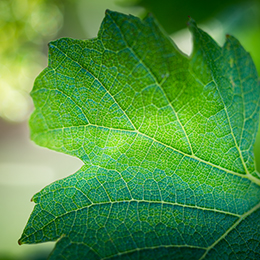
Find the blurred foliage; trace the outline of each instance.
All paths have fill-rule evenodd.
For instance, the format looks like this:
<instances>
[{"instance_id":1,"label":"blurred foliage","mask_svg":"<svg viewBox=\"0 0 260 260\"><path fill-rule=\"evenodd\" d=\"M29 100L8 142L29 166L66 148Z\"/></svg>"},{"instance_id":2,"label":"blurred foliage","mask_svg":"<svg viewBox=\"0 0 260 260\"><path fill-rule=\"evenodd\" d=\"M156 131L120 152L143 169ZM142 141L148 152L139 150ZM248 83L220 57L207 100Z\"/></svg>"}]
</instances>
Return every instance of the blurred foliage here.
<instances>
[{"instance_id":1,"label":"blurred foliage","mask_svg":"<svg viewBox=\"0 0 260 260\"><path fill-rule=\"evenodd\" d=\"M42 46L47 38L55 37L63 22L63 17L61 11L63 5L61 0L48 1L46 0L0 0L0 28L1 32L0 45L0 58L1 62L0 71L0 116L11 121L20 121L26 118L30 109L30 99L28 94L32 87L34 78L42 68L45 62L45 58L41 52Z\"/></svg>"},{"instance_id":2,"label":"blurred foliage","mask_svg":"<svg viewBox=\"0 0 260 260\"><path fill-rule=\"evenodd\" d=\"M198 23L210 24L213 21L217 21L219 26L222 28L220 35L231 34L240 40L245 49L250 52L257 67L259 74L260 72L260 54L258 49L260 45L260 0L239 0L213 1L201 0L199 1L187 0L122 0L119 2L123 5L138 6L144 7L146 11L144 12L142 16L146 16L148 12L152 13L163 27L170 34L187 27L188 16L191 16Z\"/></svg>"},{"instance_id":3,"label":"blurred foliage","mask_svg":"<svg viewBox=\"0 0 260 260\"><path fill-rule=\"evenodd\" d=\"M208 22L211 18L216 16L221 12L230 8L238 5L242 3L254 3L259 1L257 0L225 0L215 1L201 0L199 1L189 0L132 0L125 0L127 4L141 6L145 8L146 12L151 12L158 20L163 27L168 33L172 33L177 31L186 27L188 16L191 16L197 23L201 23Z\"/></svg>"}]
</instances>

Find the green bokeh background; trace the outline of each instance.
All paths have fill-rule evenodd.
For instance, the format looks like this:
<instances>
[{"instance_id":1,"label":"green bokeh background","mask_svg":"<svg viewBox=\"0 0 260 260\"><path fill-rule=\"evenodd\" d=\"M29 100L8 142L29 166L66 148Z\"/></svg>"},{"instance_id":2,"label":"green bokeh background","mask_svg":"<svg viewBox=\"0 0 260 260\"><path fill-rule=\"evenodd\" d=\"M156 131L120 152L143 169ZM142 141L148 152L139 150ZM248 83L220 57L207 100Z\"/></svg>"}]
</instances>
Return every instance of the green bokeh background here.
<instances>
[{"instance_id":1,"label":"green bokeh background","mask_svg":"<svg viewBox=\"0 0 260 260\"><path fill-rule=\"evenodd\" d=\"M177 44L181 50L189 54L191 50L191 39L190 34L186 28L186 23L189 15L196 20L201 28L205 30L222 45L226 34L231 34L238 38L246 50L250 52L260 75L260 54L259 50L260 42L260 0L235 0L211 2L186 0L163 0L159 1L147 0L58 0L0 0L0 7L0 104L0 235L0 259L45 259L55 243L50 243L32 246L28 245L19 246L17 242L33 208L33 203L29 202L33 195L49 183L75 172L83 164L77 159L38 147L29 140L29 132L27 121L33 107L29 93L32 88L35 77L47 65L47 42L62 37L69 37L82 39L95 38L106 9L129 13L143 18L148 12L152 12ZM260 171L260 135L258 134L255 146L256 164Z\"/></svg>"}]
</instances>

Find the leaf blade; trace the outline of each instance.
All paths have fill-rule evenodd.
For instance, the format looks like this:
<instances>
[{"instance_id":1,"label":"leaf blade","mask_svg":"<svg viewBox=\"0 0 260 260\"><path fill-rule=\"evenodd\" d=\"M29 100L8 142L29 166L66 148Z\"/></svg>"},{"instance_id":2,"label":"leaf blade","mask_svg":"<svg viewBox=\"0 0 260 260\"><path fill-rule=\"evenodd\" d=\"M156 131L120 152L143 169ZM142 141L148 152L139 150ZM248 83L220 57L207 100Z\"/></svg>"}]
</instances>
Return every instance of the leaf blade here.
<instances>
[{"instance_id":1,"label":"leaf blade","mask_svg":"<svg viewBox=\"0 0 260 260\"><path fill-rule=\"evenodd\" d=\"M203 43L197 43L195 34L195 48L191 60L180 54L172 42L162 32L152 17L142 21L134 17L108 11L102 25L97 39L86 41L62 39L50 44L49 66L37 79L32 94L36 109L31 118L32 137L37 144L81 158L85 165L78 172L45 188L33 198L36 206L19 243L33 243L56 240L61 237L50 259L65 257L76 259L75 251L79 253L79 260L85 254L94 259L134 257L150 252L152 257L163 258L166 252L174 255L180 253L179 258L194 254L195 259L209 255L221 239L229 236L249 213L258 214L260 192L259 179L252 164L253 154L246 164L242 142L232 134L233 129L213 75L222 69L217 68L214 59L202 56ZM227 47L219 48L210 37L203 33L203 38L212 41L213 46L206 51L213 52L216 48L217 57L225 57L224 68L231 66L227 59L231 54L221 54ZM256 132L260 108L249 110L254 122L248 138L252 147ZM223 83L231 91L232 80ZM250 176L245 170L245 165L250 165ZM257 93L254 97L255 103L259 102Z\"/></svg>"}]
</instances>

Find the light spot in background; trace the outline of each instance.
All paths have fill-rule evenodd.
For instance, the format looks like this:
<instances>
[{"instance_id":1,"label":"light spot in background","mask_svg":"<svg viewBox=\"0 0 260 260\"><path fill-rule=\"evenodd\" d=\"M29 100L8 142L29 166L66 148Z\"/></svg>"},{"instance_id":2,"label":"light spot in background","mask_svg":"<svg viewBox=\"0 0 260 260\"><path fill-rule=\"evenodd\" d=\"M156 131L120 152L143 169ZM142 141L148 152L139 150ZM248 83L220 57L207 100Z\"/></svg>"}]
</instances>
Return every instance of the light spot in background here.
<instances>
[{"instance_id":1,"label":"light spot in background","mask_svg":"<svg viewBox=\"0 0 260 260\"><path fill-rule=\"evenodd\" d=\"M9 186L27 186L46 185L56 180L55 175L53 169L47 166L38 164L32 165L34 164L16 163L1 163L0 166L0 185Z\"/></svg>"},{"instance_id":2,"label":"light spot in background","mask_svg":"<svg viewBox=\"0 0 260 260\"><path fill-rule=\"evenodd\" d=\"M38 8L35 8L31 14L28 20L29 23L31 28L40 36L45 36L43 37L50 36L48 37L55 36L57 32L61 27L63 23L63 16L61 12L57 6L52 4L47 4L43 6L38 6ZM31 40L36 40L36 39L35 35Z\"/></svg>"},{"instance_id":3,"label":"light spot in background","mask_svg":"<svg viewBox=\"0 0 260 260\"><path fill-rule=\"evenodd\" d=\"M1 82L1 86L0 88L1 92L0 103L0 111L1 111L0 115L7 119L11 121L17 121L17 122L22 120L28 115L29 111L29 105L28 98L26 94L27 93L22 93L18 90L14 89L4 81L0 81Z\"/></svg>"},{"instance_id":4,"label":"light spot in background","mask_svg":"<svg viewBox=\"0 0 260 260\"><path fill-rule=\"evenodd\" d=\"M178 47L182 52L188 55L192 54L191 53L192 47L192 39L191 34L188 29L183 29L171 35L170 37L173 41Z\"/></svg>"}]
</instances>

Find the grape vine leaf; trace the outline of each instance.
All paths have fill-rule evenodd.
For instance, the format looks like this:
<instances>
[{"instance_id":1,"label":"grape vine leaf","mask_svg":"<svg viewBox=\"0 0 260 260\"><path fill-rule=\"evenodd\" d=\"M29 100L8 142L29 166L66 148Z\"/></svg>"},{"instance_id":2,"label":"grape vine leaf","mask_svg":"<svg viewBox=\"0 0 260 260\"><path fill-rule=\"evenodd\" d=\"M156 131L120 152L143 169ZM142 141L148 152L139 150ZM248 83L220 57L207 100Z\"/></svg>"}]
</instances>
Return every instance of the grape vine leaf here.
<instances>
[{"instance_id":1,"label":"grape vine leaf","mask_svg":"<svg viewBox=\"0 0 260 260\"><path fill-rule=\"evenodd\" d=\"M107 11L97 38L85 41L63 38L49 44L49 65L37 78L32 92L35 108L30 120L31 138L39 145L80 158L84 163L81 169L72 175L49 185L35 195L32 199L36 204L18 243L29 244L58 240L49 259L256 259L260 257L260 175L255 169L253 147L258 127L260 87L256 70L250 56L233 36L228 36L222 48L208 35L197 27L194 21L190 20L189 25L195 42L191 57L186 57L165 34L151 15L142 21L134 16Z\"/></svg>"}]
</instances>

